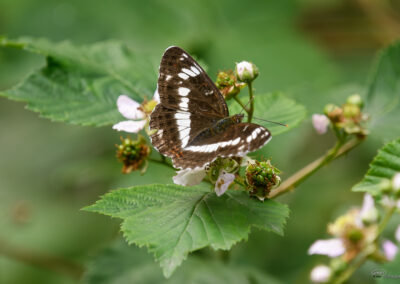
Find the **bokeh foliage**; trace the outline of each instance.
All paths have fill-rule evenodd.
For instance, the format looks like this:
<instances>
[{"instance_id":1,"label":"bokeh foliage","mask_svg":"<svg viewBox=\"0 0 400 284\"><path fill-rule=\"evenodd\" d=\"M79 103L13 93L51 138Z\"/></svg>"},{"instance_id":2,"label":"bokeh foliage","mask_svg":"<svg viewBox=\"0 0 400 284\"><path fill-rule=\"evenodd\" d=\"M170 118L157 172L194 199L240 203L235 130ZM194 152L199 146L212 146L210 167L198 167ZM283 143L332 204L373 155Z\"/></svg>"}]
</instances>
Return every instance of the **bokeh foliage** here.
<instances>
[{"instance_id":1,"label":"bokeh foliage","mask_svg":"<svg viewBox=\"0 0 400 284\"><path fill-rule=\"evenodd\" d=\"M319 47L298 25L305 10L311 6L312 1L231 1L131 1L110 2L97 1L1 0L0 5L0 33L15 38L24 35L49 38L54 41L70 40L78 44L87 44L102 40L116 39L133 49L148 52L157 63L163 50L170 45L179 45L195 55L209 66L208 72L213 78L219 69L233 68L234 62L245 59L255 62L260 70L260 76L255 84L256 94L281 91L305 105L310 112L322 112L322 107L329 102L338 102L354 91L363 93L369 64L375 51L370 50L361 55L357 52L341 56ZM24 110L21 104L10 102L2 98L0 102L1 155L0 164L0 222L2 230L0 236L19 246L62 256L83 263L103 245L113 239L118 233L118 221L79 211L84 205L91 204L110 188L122 187L155 182L168 183L172 173L158 174L161 166L153 165L145 176L140 177L137 173L121 177L119 166L113 157L113 144L118 142L118 134L107 128L92 129L66 125L39 119L36 114ZM251 235L248 242L240 244L233 249L229 264L250 266L288 282L304 282L314 261L305 254L309 244L322 235L328 222L343 209L360 200L362 196L349 191L350 187L360 180L382 140L377 136L345 159L336 162L300 187L298 192L281 199L290 204L292 215L283 238L259 231ZM314 134L309 123L304 123L299 129L275 138L262 152L265 157L272 157L278 167L284 170L285 177L323 152L332 141L331 137L319 137ZM45 63L41 56L27 55L23 52L10 49L0 49L0 90L8 89L34 69L39 70ZM28 266L0 256L0 283L74 283L73 279L44 270ZM370 281L369 271L364 271L352 281ZM393 134L389 129L378 127L382 136Z\"/></svg>"}]
</instances>

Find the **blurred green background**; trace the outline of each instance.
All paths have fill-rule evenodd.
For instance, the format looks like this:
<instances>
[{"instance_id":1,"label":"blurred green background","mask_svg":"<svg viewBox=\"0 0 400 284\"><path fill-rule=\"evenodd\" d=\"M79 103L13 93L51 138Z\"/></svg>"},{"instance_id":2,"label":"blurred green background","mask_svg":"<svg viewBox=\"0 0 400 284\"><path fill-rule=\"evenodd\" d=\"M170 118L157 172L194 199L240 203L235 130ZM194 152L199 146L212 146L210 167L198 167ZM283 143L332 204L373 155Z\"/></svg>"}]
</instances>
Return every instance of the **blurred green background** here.
<instances>
[{"instance_id":1,"label":"blurred green background","mask_svg":"<svg viewBox=\"0 0 400 284\"><path fill-rule=\"evenodd\" d=\"M331 135L319 136L314 133L309 119L314 112L321 112L325 104L331 102L341 103L348 95L358 92L363 96L370 68L377 50L399 37L399 22L393 13L400 12L400 1L368 0L342 0L220 1L203 0L195 1L174 0L166 1L116 1L0 0L0 34L13 38L23 35L48 38L57 41L69 39L78 44L110 39L121 40L133 48L147 51L159 59L165 47L177 44L206 63L210 77L215 78L218 70L233 68L236 61L251 60L259 67L260 75L255 84L256 92L282 91L305 105L309 112L308 119L297 129L274 138L263 152L264 156L272 158L275 165L284 172L284 178L320 155L335 142ZM23 104L0 99L0 283L76 283L77 280L63 272L57 272L30 265L7 256L6 249L18 250L22 255L39 254L45 256L57 256L83 265L101 249L118 236L118 220L81 211L82 207L91 204L111 188L155 182L149 173L141 177L136 173L127 176L120 173L120 166L115 159L114 146L119 140L119 135L109 127L93 128L54 123L24 109ZM286 283L307 283L310 269L325 258L307 256L307 249L315 239L325 237L327 223L350 206L360 204L362 195L350 192L351 186L360 180L367 169L367 165L384 141L378 135L372 136L360 147L323 170L299 187L295 192L279 199L290 205L291 213L284 238L254 229L248 240L233 247L230 262L251 265ZM9 49L0 49L0 90L8 89L44 63L44 58ZM373 265L368 264L352 277L351 283L373 283L370 275ZM156 179L167 183L171 175L164 174Z\"/></svg>"}]
</instances>

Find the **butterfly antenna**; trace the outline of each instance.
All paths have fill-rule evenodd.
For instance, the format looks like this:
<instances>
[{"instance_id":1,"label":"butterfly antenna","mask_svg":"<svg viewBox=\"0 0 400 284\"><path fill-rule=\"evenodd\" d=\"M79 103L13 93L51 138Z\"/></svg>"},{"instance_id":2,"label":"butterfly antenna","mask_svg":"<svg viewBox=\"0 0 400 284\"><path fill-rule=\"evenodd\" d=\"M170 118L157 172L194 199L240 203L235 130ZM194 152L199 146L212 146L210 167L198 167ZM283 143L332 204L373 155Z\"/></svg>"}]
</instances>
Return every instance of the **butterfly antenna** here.
<instances>
[{"instance_id":1,"label":"butterfly antenna","mask_svg":"<svg viewBox=\"0 0 400 284\"><path fill-rule=\"evenodd\" d=\"M266 122L275 124L283 126L288 127L288 124L285 124L278 122L268 120L255 117L252 118L255 119Z\"/></svg>"},{"instance_id":2,"label":"butterfly antenna","mask_svg":"<svg viewBox=\"0 0 400 284\"><path fill-rule=\"evenodd\" d=\"M254 101L254 96L244 105L246 106L242 107L242 109L239 114L243 114L242 113L245 109L251 102L253 99Z\"/></svg>"}]
</instances>

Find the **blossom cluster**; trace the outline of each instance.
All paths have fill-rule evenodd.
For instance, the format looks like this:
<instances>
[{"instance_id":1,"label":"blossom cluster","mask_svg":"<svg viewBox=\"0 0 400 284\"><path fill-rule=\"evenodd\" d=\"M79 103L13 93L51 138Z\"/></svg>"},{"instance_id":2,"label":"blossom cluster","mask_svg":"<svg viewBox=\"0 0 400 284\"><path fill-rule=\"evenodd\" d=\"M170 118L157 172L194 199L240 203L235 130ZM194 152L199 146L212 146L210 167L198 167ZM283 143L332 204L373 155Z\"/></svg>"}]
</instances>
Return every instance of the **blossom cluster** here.
<instances>
[{"instance_id":1,"label":"blossom cluster","mask_svg":"<svg viewBox=\"0 0 400 284\"><path fill-rule=\"evenodd\" d=\"M354 208L338 218L333 223L328 225L328 232L333 238L315 241L308 250L308 254L319 254L329 256L332 260L330 265L317 265L311 272L311 280L315 283L329 283L335 276L340 274L356 257L362 253L366 254L369 259L377 261L392 261L398 253L400 242L400 223L395 231L394 238L395 242L389 239L380 240L380 236L382 228L380 228L380 212L377 207L375 199L369 194L365 194L363 204L361 208ZM379 199L379 204L387 211L391 208L395 208L400 209L400 173L398 173L392 178L391 190L397 194L397 200L390 198L386 195Z\"/></svg>"}]
</instances>

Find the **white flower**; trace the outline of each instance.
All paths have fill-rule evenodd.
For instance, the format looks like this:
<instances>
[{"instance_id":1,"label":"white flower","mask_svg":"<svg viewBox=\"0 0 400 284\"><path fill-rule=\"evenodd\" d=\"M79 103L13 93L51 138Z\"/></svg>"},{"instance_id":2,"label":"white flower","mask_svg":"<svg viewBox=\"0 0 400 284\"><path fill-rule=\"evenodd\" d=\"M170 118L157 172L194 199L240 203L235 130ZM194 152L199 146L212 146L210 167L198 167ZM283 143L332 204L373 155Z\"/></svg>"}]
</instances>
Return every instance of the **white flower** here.
<instances>
[{"instance_id":1,"label":"white flower","mask_svg":"<svg viewBox=\"0 0 400 284\"><path fill-rule=\"evenodd\" d=\"M320 114L313 114L312 117L312 123L314 128L318 134L322 134L326 133L328 125L329 125L330 121L327 116Z\"/></svg>"},{"instance_id":2,"label":"white flower","mask_svg":"<svg viewBox=\"0 0 400 284\"><path fill-rule=\"evenodd\" d=\"M396 173L393 178L392 181L392 187L394 191L400 191L400 173Z\"/></svg>"},{"instance_id":3,"label":"white flower","mask_svg":"<svg viewBox=\"0 0 400 284\"><path fill-rule=\"evenodd\" d=\"M394 260L398 251L398 247L391 241L389 240L385 240L382 245L382 247L384 254L389 261L390 261Z\"/></svg>"},{"instance_id":4,"label":"white flower","mask_svg":"<svg viewBox=\"0 0 400 284\"><path fill-rule=\"evenodd\" d=\"M396 230L395 235L396 240L400 243L400 225L399 225Z\"/></svg>"},{"instance_id":5,"label":"white flower","mask_svg":"<svg viewBox=\"0 0 400 284\"><path fill-rule=\"evenodd\" d=\"M175 184L186 186L192 186L198 184L202 181L206 174L206 172L204 168L201 168L193 170L191 169L186 169L178 171L176 176L172 177Z\"/></svg>"},{"instance_id":6,"label":"white flower","mask_svg":"<svg viewBox=\"0 0 400 284\"><path fill-rule=\"evenodd\" d=\"M308 251L308 254L312 255L313 254L317 254L326 255L332 258L335 257L339 256L345 253L346 250L342 240L338 238L332 238L334 239L322 240L318 240L312 244Z\"/></svg>"},{"instance_id":7,"label":"white flower","mask_svg":"<svg viewBox=\"0 0 400 284\"><path fill-rule=\"evenodd\" d=\"M258 75L258 69L255 65L251 63L246 61L242 61L242 62L236 64L235 72L238 80L244 82L253 81Z\"/></svg>"},{"instance_id":8,"label":"white flower","mask_svg":"<svg viewBox=\"0 0 400 284\"><path fill-rule=\"evenodd\" d=\"M361 210L359 214L360 221L364 222L362 223L369 224L374 223L378 220L379 214L379 213L375 205L373 197L369 194L365 194L363 204Z\"/></svg>"},{"instance_id":9,"label":"white flower","mask_svg":"<svg viewBox=\"0 0 400 284\"><path fill-rule=\"evenodd\" d=\"M235 178L235 175L231 173L228 173L222 170L219 176L215 185L215 191L218 197L225 193L228 188Z\"/></svg>"},{"instance_id":10,"label":"white flower","mask_svg":"<svg viewBox=\"0 0 400 284\"><path fill-rule=\"evenodd\" d=\"M120 95L117 100L117 106L119 111L124 117L129 120L122 121L112 126L112 128L120 131L124 131L130 133L137 133L144 128L147 122L147 115L142 109L140 104L132 99L126 95ZM153 97L153 101L159 102L159 97L158 90L156 90Z\"/></svg>"},{"instance_id":11,"label":"white flower","mask_svg":"<svg viewBox=\"0 0 400 284\"><path fill-rule=\"evenodd\" d=\"M312 271L311 270L310 278L312 282L317 283L325 283L329 281L332 273L331 268L325 265L319 265L315 267L314 267Z\"/></svg>"}]
</instances>

